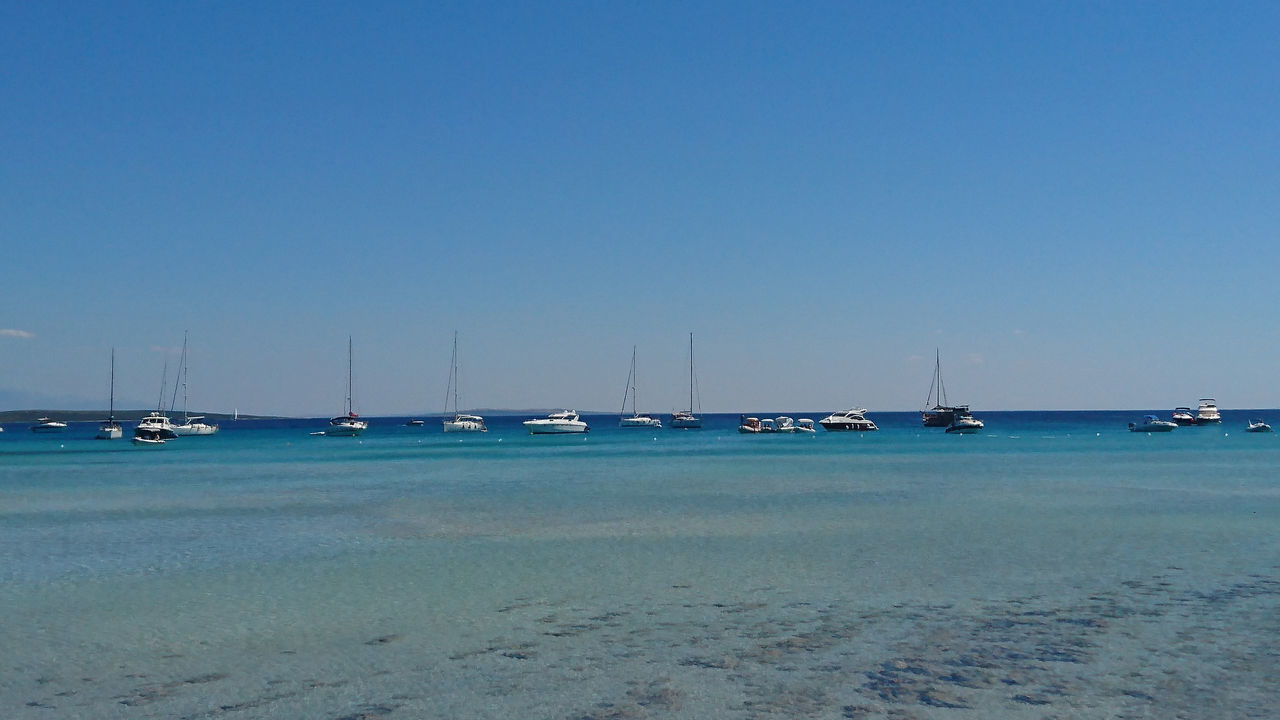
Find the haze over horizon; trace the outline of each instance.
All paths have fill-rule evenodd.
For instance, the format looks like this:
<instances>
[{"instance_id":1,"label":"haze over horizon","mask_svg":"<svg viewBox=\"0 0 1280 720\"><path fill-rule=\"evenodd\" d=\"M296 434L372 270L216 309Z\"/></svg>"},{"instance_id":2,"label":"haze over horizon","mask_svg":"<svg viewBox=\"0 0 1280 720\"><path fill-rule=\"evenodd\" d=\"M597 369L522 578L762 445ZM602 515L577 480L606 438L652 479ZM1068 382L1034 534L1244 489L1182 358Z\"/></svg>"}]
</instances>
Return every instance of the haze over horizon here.
<instances>
[{"instance_id":1,"label":"haze over horizon","mask_svg":"<svg viewBox=\"0 0 1280 720\"><path fill-rule=\"evenodd\" d=\"M364 415L426 414L443 408L453 331L459 331L463 407L604 410L620 405L633 345L638 347L639 410L664 413L688 404L688 332L694 332L701 406L707 413L864 406L876 412L921 408L938 348L950 400L980 409L1152 409L1216 398L1224 409L1280 407L1275 269L1280 266L1280 48L1280 4L1040 4L662 3L638 5L465 3L412 6L127 3L102 6L0 2L1 115L0 234L7 252L0 326L0 410L30 400L105 407L111 347L117 348L117 407L154 407L166 361L171 382L184 331L190 331L190 405L208 411L328 417L344 407L348 334L354 338L356 408Z\"/></svg>"}]
</instances>

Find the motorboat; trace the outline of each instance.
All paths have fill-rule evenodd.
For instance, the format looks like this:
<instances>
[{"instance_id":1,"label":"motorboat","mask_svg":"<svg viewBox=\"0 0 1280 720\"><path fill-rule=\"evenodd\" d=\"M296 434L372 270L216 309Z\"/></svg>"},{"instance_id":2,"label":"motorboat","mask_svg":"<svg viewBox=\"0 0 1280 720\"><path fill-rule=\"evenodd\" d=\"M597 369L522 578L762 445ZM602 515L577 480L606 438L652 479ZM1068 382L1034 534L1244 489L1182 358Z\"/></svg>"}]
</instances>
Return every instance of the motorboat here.
<instances>
[{"instance_id":1,"label":"motorboat","mask_svg":"<svg viewBox=\"0 0 1280 720\"><path fill-rule=\"evenodd\" d=\"M410 427L421 427L425 425L424 421L420 419L410 419L405 422L405 426Z\"/></svg>"},{"instance_id":2,"label":"motorboat","mask_svg":"<svg viewBox=\"0 0 1280 720\"><path fill-rule=\"evenodd\" d=\"M1254 419L1249 422L1247 429L1246 427L1246 432L1272 432L1271 426L1262 419Z\"/></svg>"},{"instance_id":3,"label":"motorboat","mask_svg":"<svg viewBox=\"0 0 1280 720\"><path fill-rule=\"evenodd\" d=\"M586 422L580 420L577 412L570 410L549 413L547 417L527 420L522 423L528 430L530 434L561 434L584 433L589 432L589 427Z\"/></svg>"},{"instance_id":4,"label":"motorboat","mask_svg":"<svg viewBox=\"0 0 1280 720\"><path fill-rule=\"evenodd\" d=\"M763 428L761 420L755 417L740 416L740 423L738 427L738 432L745 434L757 434L763 432Z\"/></svg>"},{"instance_id":5,"label":"motorboat","mask_svg":"<svg viewBox=\"0 0 1280 720\"><path fill-rule=\"evenodd\" d=\"M121 438L123 434L122 426L114 420L114 348L112 348L110 381L109 408L108 418L100 424L94 439L101 439L108 440Z\"/></svg>"},{"instance_id":6,"label":"motorboat","mask_svg":"<svg viewBox=\"0 0 1280 720\"><path fill-rule=\"evenodd\" d=\"M835 412L820 420L819 424L827 431L874 431L879 429L874 423L865 417L866 410L862 408L852 408L847 410Z\"/></svg>"},{"instance_id":7,"label":"motorboat","mask_svg":"<svg viewBox=\"0 0 1280 720\"><path fill-rule=\"evenodd\" d=\"M702 429L702 419L694 414L695 379L693 343L693 335L691 332L689 345L690 351L689 380L689 410L679 410L672 413L670 424L671 429Z\"/></svg>"},{"instance_id":8,"label":"motorboat","mask_svg":"<svg viewBox=\"0 0 1280 720\"><path fill-rule=\"evenodd\" d=\"M797 430L794 419L788 416L780 416L774 419L774 432L783 433L792 433Z\"/></svg>"},{"instance_id":9,"label":"motorboat","mask_svg":"<svg viewBox=\"0 0 1280 720\"><path fill-rule=\"evenodd\" d=\"M775 419L764 418L760 420L760 433L777 433L777 424Z\"/></svg>"},{"instance_id":10,"label":"motorboat","mask_svg":"<svg viewBox=\"0 0 1280 720\"><path fill-rule=\"evenodd\" d=\"M36 423L30 426L30 430L35 433L57 433L65 431L68 427L67 423L46 417L38 418Z\"/></svg>"},{"instance_id":11,"label":"motorboat","mask_svg":"<svg viewBox=\"0 0 1280 720\"><path fill-rule=\"evenodd\" d=\"M446 393L446 397L442 423L442 432L488 432L483 417L473 414L464 414L460 412L459 399L459 384L458 335L456 330L454 334L450 373ZM451 397L454 410L451 414L449 410Z\"/></svg>"},{"instance_id":12,"label":"motorboat","mask_svg":"<svg viewBox=\"0 0 1280 720\"><path fill-rule=\"evenodd\" d=\"M212 425L202 422L205 416L185 416L182 424L173 425L173 432L178 436L206 436L216 434L220 427L216 425Z\"/></svg>"},{"instance_id":13,"label":"motorboat","mask_svg":"<svg viewBox=\"0 0 1280 720\"><path fill-rule=\"evenodd\" d=\"M443 432L485 432L488 430L483 417L476 415L469 414L455 413L452 418L445 418L442 424Z\"/></svg>"},{"instance_id":14,"label":"motorboat","mask_svg":"<svg viewBox=\"0 0 1280 720\"><path fill-rule=\"evenodd\" d=\"M140 420L133 437L154 437L164 440L173 439L177 437L170 419L156 410Z\"/></svg>"},{"instance_id":15,"label":"motorboat","mask_svg":"<svg viewBox=\"0 0 1280 720\"><path fill-rule=\"evenodd\" d=\"M1215 400L1211 398L1204 398L1199 401L1199 405L1196 417L1196 424L1199 425L1221 423L1222 419Z\"/></svg>"},{"instance_id":16,"label":"motorboat","mask_svg":"<svg viewBox=\"0 0 1280 720\"><path fill-rule=\"evenodd\" d=\"M636 347L633 345L633 355L627 383L624 389L624 396L619 418L619 428L662 428L661 419L645 414L639 414L636 409ZM631 400L631 415L626 415L626 407L628 396Z\"/></svg>"},{"instance_id":17,"label":"motorboat","mask_svg":"<svg viewBox=\"0 0 1280 720\"><path fill-rule=\"evenodd\" d=\"M1142 422L1138 423L1129 423L1129 430L1133 432L1166 432L1174 430L1178 427L1177 423L1170 421L1161 420L1156 415L1145 415Z\"/></svg>"},{"instance_id":18,"label":"motorboat","mask_svg":"<svg viewBox=\"0 0 1280 720\"><path fill-rule=\"evenodd\" d=\"M1192 410L1188 407L1176 407L1172 414L1172 421L1179 426L1190 426L1196 424L1196 417Z\"/></svg>"},{"instance_id":19,"label":"motorboat","mask_svg":"<svg viewBox=\"0 0 1280 720\"><path fill-rule=\"evenodd\" d=\"M162 435L160 429L139 427L135 432L132 443L138 446L163 446L166 442L167 438Z\"/></svg>"},{"instance_id":20,"label":"motorboat","mask_svg":"<svg viewBox=\"0 0 1280 720\"><path fill-rule=\"evenodd\" d=\"M815 424L813 420L809 418L800 418L795 421L794 431L798 433L816 433Z\"/></svg>"},{"instance_id":21,"label":"motorboat","mask_svg":"<svg viewBox=\"0 0 1280 720\"><path fill-rule=\"evenodd\" d=\"M957 412L954 417L952 423L947 427L945 432L957 434L968 434L975 433L984 428L984 423L967 412L961 413Z\"/></svg>"},{"instance_id":22,"label":"motorboat","mask_svg":"<svg viewBox=\"0 0 1280 720\"><path fill-rule=\"evenodd\" d=\"M346 401L346 414L334 417L329 420L329 427L322 431L312 433L312 435L321 435L327 437L357 437L369 427L367 421L359 419L359 415L354 412L353 399L353 359L352 340L349 335L348 352L348 371Z\"/></svg>"}]
</instances>

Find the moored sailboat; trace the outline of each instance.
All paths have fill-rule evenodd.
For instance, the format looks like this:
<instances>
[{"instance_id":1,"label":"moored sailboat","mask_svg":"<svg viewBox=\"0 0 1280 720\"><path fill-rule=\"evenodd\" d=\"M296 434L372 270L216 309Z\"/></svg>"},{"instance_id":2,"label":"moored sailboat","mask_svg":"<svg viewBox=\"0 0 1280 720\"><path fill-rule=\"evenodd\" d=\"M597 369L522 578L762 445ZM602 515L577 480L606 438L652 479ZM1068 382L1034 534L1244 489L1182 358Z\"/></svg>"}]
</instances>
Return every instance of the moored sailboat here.
<instances>
[{"instance_id":1,"label":"moored sailboat","mask_svg":"<svg viewBox=\"0 0 1280 720\"><path fill-rule=\"evenodd\" d=\"M109 398L109 409L108 418L100 424L95 439L120 439L122 436L122 427L114 418L114 348L112 348L111 359L110 385Z\"/></svg>"},{"instance_id":2,"label":"moored sailboat","mask_svg":"<svg viewBox=\"0 0 1280 720\"><path fill-rule=\"evenodd\" d=\"M639 414L636 409L636 347L633 345L633 354L627 384L624 390L624 397L620 413L619 426L625 428L662 428L660 419L644 414ZM626 415L626 404L629 396L632 403L631 416Z\"/></svg>"},{"instance_id":3,"label":"moored sailboat","mask_svg":"<svg viewBox=\"0 0 1280 720\"><path fill-rule=\"evenodd\" d=\"M464 414L460 412L459 399L459 370L457 344L457 333L455 330L450 374L447 387L442 428L443 432L486 432L487 428L483 417L475 414ZM453 412L451 417L449 411L449 402L451 394L453 402Z\"/></svg>"},{"instance_id":4,"label":"moored sailboat","mask_svg":"<svg viewBox=\"0 0 1280 720\"><path fill-rule=\"evenodd\" d=\"M188 392L187 379L188 375L187 352L187 336L184 332L184 342L180 362L178 381L182 389L184 402L183 407L183 423L173 425L173 432L179 436L206 436L216 434L219 428L217 425L212 425L202 422L205 416L190 416L188 412ZM175 384L175 395L178 386Z\"/></svg>"},{"instance_id":5,"label":"moored sailboat","mask_svg":"<svg viewBox=\"0 0 1280 720\"><path fill-rule=\"evenodd\" d=\"M367 422L359 419L358 414L354 412L353 401L353 359L352 340L349 335L348 352L348 377L346 399L345 404L346 414L329 419L330 426L319 434L329 437L352 437L359 436L368 426Z\"/></svg>"},{"instance_id":6,"label":"moored sailboat","mask_svg":"<svg viewBox=\"0 0 1280 720\"><path fill-rule=\"evenodd\" d=\"M702 429L702 419L694 414L694 407L695 373L693 343L693 335L691 331L689 345L690 356L689 375L689 411L679 410L672 413L670 427L674 429Z\"/></svg>"},{"instance_id":7,"label":"moored sailboat","mask_svg":"<svg viewBox=\"0 0 1280 720\"><path fill-rule=\"evenodd\" d=\"M940 427L951 428L954 424L957 417L963 417L969 413L969 407L965 405L949 406L940 371L940 352L936 351L935 364L935 370L926 402L926 409L921 412L923 427Z\"/></svg>"}]
</instances>

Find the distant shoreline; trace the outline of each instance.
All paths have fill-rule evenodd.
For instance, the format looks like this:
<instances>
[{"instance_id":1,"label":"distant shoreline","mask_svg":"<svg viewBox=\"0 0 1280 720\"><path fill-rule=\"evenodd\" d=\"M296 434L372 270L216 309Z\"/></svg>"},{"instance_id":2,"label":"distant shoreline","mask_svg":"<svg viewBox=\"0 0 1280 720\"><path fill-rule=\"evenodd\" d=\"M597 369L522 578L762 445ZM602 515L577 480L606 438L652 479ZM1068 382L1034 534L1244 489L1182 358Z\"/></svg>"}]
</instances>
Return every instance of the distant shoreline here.
<instances>
[{"instance_id":1,"label":"distant shoreline","mask_svg":"<svg viewBox=\"0 0 1280 720\"><path fill-rule=\"evenodd\" d=\"M100 422L107 419L108 413L107 409L97 410L83 410L25 409L19 410L0 411L0 423L23 422L32 422L45 417L68 422ZM136 422L155 410L116 410L114 414L115 419L124 422ZM212 421L232 421L237 418L234 414L206 412L189 412L190 417L199 416ZM286 416L238 414L238 420L282 419ZM169 417L182 417L182 412L168 412Z\"/></svg>"}]
</instances>

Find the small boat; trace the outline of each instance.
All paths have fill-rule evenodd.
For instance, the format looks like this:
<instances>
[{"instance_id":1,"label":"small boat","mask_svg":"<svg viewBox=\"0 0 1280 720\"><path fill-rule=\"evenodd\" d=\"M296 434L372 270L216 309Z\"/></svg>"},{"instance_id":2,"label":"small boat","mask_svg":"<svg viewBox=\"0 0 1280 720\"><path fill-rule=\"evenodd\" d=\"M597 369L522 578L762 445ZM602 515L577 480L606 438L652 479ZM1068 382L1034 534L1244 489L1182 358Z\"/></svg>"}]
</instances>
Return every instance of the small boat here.
<instances>
[{"instance_id":1,"label":"small boat","mask_svg":"<svg viewBox=\"0 0 1280 720\"><path fill-rule=\"evenodd\" d=\"M67 423L46 417L38 418L36 423L30 426L30 430L35 433L57 433L65 431L68 427Z\"/></svg>"},{"instance_id":2,"label":"small boat","mask_svg":"<svg viewBox=\"0 0 1280 720\"><path fill-rule=\"evenodd\" d=\"M740 423L738 427L738 432L745 434L755 434L763 432L761 420L756 417L749 417L744 415L740 417Z\"/></svg>"},{"instance_id":3,"label":"small boat","mask_svg":"<svg viewBox=\"0 0 1280 720\"><path fill-rule=\"evenodd\" d=\"M798 433L816 433L815 424L813 420L808 418L800 418L795 421L794 431Z\"/></svg>"},{"instance_id":4,"label":"small boat","mask_svg":"<svg viewBox=\"0 0 1280 720\"><path fill-rule=\"evenodd\" d=\"M669 426L674 429L702 429L702 419L694 414L694 399L695 379L693 345L693 334L690 332L690 361L689 384L689 411L681 410L673 412Z\"/></svg>"},{"instance_id":5,"label":"small boat","mask_svg":"<svg viewBox=\"0 0 1280 720\"><path fill-rule=\"evenodd\" d=\"M952 422L946 429L945 433L964 434L968 434L975 433L984 428L984 423L980 420L972 416L968 411L962 413L957 412L954 417Z\"/></svg>"},{"instance_id":6,"label":"small boat","mask_svg":"<svg viewBox=\"0 0 1280 720\"><path fill-rule=\"evenodd\" d=\"M352 340L349 335L348 360L348 375L346 405L346 414L339 416L330 419L328 428L322 432L323 436L330 437L356 437L368 428L368 422L359 419L359 415L354 412L353 405L353 374L352 370L353 362Z\"/></svg>"},{"instance_id":7,"label":"small boat","mask_svg":"<svg viewBox=\"0 0 1280 720\"><path fill-rule=\"evenodd\" d=\"M948 428L948 432L966 432L951 430L957 418L969 415L969 406L965 405L949 406L943 381L940 372L940 354L936 350L935 369L925 408L921 413L923 427L943 427Z\"/></svg>"},{"instance_id":8,"label":"small boat","mask_svg":"<svg viewBox=\"0 0 1280 720\"><path fill-rule=\"evenodd\" d=\"M165 444L167 439L161 434L160 430L144 428L139 427L135 432L132 443L138 446L161 446Z\"/></svg>"},{"instance_id":9,"label":"small boat","mask_svg":"<svg viewBox=\"0 0 1280 720\"><path fill-rule=\"evenodd\" d=\"M1204 398L1199 401L1199 405L1196 417L1196 424L1199 425L1221 423L1222 419L1214 398Z\"/></svg>"},{"instance_id":10,"label":"small boat","mask_svg":"<svg viewBox=\"0 0 1280 720\"><path fill-rule=\"evenodd\" d=\"M589 425L579 419L579 415L575 411L569 410L550 413L547 417L527 420L521 424L528 429L530 434L561 434L584 433L589 432Z\"/></svg>"},{"instance_id":11,"label":"small boat","mask_svg":"<svg viewBox=\"0 0 1280 720\"><path fill-rule=\"evenodd\" d=\"M1179 426L1191 426L1196 424L1196 416L1189 407L1176 407L1172 414L1172 421Z\"/></svg>"},{"instance_id":12,"label":"small boat","mask_svg":"<svg viewBox=\"0 0 1280 720\"><path fill-rule=\"evenodd\" d=\"M1160 420L1156 415L1145 415L1141 423L1129 423L1129 430L1133 432L1166 432L1174 430L1178 427L1177 423L1170 421Z\"/></svg>"},{"instance_id":13,"label":"small boat","mask_svg":"<svg viewBox=\"0 0 1280 720\"><path fill-rule=\"evenodd\" d=\"M780 416L774 419L774 432L783 433L792 433L796 431L794 419L788 416Z\"/></svg>"},{"instance_id":14,"label":"small boat","mask_svg":"<svg viewBox=\"0 0 1280 720\"><path fill-rule=\"evenodd\" d=\"M442 432L488 432L483 416L460 413L458 395L459 377L457 343L457 334L455 330L451 366L451 370L446 391L446 397L442 427ZM449 414L449 399L452 394L454 411L451 418Z\"/></svg>"},{"instance_id":15,"label":"small boat","mask_svg":"<svg viewBox=\"0 0 1280 720\"><path fill-rule=\"evenodd\" d=\"M405 422L405 426L412 427L420 427L425 425L424 421L420 419L410 419Z\"/></svg>"},{"instance_id":16,"label":"small boat","mask_svg":"<svg viewBox=\"0 0 1280 720\"><path fill-rule=\"evenodd\" d=\"M110 387L109 404L109 415L107 420L103 421L100 425L97 433L94 439L120 439L123 434L120 424L114 420L114 348L112 348L111 361Z\"/></svg>"},{"instance_id":17,"label":"small boat","mask_svg":"<svg viewBox=\"0 0 1280 720\"><path fill-rule=\"evenodd\" d=\"M818 422L826 431L875 431L879 428L874 423L865 417L866 410L862 408L852 408L844 411L834 412Z\"/></svg>"},{"instance_id":18,"label":"small boat","mask_svg":"<svg viewBox=\"0 0 1280 720\"><path fill-rule=\"evenodd\" d=\"M619 419L619 427L626 428L662 428L661 420L646 414L639 414L636 409L636 348L634 345L630 371L624 391L624 397ZM626 415L626 405L628 397L630 397L632 405L630 416Z\"/></svg>"},{"instance_id":19,"label":"small boat","mask_svg":"<svg viewBox=\"0 0 1280 720\"><path fill-rule=\"evenodd\" d=\"M1271 426L1262 419L1252 419L1246 429L1246 432L1272 432Z\"/></svg>"}]
</instances>

